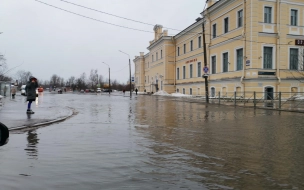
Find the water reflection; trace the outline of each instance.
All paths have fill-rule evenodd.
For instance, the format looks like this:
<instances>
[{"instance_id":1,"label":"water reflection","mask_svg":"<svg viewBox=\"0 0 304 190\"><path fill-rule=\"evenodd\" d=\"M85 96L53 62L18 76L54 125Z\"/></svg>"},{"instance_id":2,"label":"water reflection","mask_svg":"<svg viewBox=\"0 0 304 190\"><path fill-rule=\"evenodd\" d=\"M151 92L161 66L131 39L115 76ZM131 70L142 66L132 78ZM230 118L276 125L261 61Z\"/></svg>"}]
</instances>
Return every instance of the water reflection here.
<instances>
[{"instance_id":1,"label":"water reflection","mask_svg":"<svg viewBox=\"0 0 304 190\"><path fill-rule=\"evenodd\" d=\"M151 165L155 165L161 168L170 168L170 171L160 170L163 175L173 175L178 173L192 181L200 181L209 188L223 189L228 188L242 189L267 187L267 189L280 189L280 187L293 188L291 181L293 181L294 187L304 187L299 176L304 175L304 167L302 163L304 159L304 152L299 150L303 148L304 140L299 134L304 134L304 129L295 127L304 125L301 114L282 113L269 110L257 110L250 108L246 108L223 106L196 104L181 101L172 103L173 102L168 100L164 102L161 97L150 100L146 99L144 103L140 101L136 104L135 111L136 121L145 127L136 127L136 130L146 138L149 139L155 143L141 145L151 150L146 153L150 157Z\"/></svg>"},{"instance_id":2,"label":"water reflection","mask_svg":"<svg viewBox=\"0 0 304 190\"><path fill-rule=\"evenodd\" d=\"M27 136L27 143L28 141L27 148L25 150L27 154L29 157L29 159L37 159L38 157L38 150L37 145L39 142L38 136L36 132L36 130L30 130L32 131L28 131Z\"/></svg>"}]
</instances>

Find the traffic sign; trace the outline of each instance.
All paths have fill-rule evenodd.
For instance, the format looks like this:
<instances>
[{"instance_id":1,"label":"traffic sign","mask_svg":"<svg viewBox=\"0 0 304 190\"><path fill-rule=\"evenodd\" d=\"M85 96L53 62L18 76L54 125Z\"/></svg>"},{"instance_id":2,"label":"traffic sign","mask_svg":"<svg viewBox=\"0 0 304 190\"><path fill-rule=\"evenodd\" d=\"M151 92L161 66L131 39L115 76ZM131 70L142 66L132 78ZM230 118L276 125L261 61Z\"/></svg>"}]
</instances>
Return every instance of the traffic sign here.
<instances>
[{"instance_id":1,"label":"traffic sign","mask_svg":"<svg viewBox=\"0 0 304 190\"><path fill-rule=\"evenodd\" d=\"M204 73L208 73L209 69L206 65L203 69Z\"/></svg>"}]
</instances>

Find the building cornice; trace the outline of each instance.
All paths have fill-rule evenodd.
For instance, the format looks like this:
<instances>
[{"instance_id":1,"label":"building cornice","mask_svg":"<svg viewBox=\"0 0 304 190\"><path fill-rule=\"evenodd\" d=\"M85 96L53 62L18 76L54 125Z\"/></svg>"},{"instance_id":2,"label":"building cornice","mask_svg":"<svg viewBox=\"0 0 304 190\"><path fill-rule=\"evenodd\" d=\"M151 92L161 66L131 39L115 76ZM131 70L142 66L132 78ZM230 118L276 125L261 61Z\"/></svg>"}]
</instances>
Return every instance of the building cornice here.
<instances>
[{"instance_id":1,"label":"building cornice","mask_svg":"<svg viewBox=\"0 0 304 190\"><path fill-rule=\"evenodd\" d=\"M162 42L166 40L171 40L172 36L163 36L155 42L153 43L148 47L147 48L150 52L151 50L151 49L158 45Z\"/></svg>"},{"instance_id":2,"label":"building cornice","mask_svg":"<svg viewBox=\"0 0 304 190\"><path fill-rule=\"evenodd\" d=\"M203 19L202 19L198 21L189 26L185 29L183 30L179 33L174 36L175 40L176 39L182 36L186 33L201 25L203 23Z\"/></svg>"}]
</instances>

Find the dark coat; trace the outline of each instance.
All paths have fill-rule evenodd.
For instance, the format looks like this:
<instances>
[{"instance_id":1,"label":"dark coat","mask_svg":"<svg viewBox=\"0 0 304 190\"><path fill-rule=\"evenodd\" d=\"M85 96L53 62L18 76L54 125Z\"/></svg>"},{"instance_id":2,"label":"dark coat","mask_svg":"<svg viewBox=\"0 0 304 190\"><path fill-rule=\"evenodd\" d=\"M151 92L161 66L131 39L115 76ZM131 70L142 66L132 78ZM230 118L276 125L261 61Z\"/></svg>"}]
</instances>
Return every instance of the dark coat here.
<instances>
[{"instance_id":1,"label":"dark coat","mask_svg":"<svg viewBox=\"0 0 304 190\"><path fill-rule=\"evenodd\" d=\"M36 80L36 82L31 82L31 79L26 85L25 89L27 97L27 101L35 101L36 97L36 89L38 88L38 84Z\"/></svg>"}]
</instances>

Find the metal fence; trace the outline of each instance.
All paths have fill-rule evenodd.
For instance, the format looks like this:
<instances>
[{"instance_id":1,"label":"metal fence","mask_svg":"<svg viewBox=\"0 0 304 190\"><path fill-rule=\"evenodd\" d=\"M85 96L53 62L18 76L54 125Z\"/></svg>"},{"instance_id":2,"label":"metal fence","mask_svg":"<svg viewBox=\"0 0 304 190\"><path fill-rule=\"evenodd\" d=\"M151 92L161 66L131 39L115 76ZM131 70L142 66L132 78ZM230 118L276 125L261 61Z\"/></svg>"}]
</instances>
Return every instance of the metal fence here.
<instances>
[{"instance_id":1,"label":"metal fence","mask_svg":"<svg viewBox=\"0 0 304 190\"><path fill-rule=\"evenodd\" d=\"M295 111L304 112L304 92L223 92L210 92L209 95L209 102L212 104L220 104L236 106L246 106L256 108L263 108L281 110ZM205 96L192 96L191 101L205 101Z\"/></svg>"}]
</instances>

